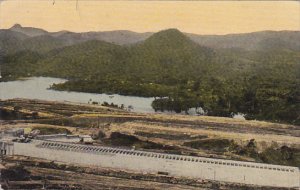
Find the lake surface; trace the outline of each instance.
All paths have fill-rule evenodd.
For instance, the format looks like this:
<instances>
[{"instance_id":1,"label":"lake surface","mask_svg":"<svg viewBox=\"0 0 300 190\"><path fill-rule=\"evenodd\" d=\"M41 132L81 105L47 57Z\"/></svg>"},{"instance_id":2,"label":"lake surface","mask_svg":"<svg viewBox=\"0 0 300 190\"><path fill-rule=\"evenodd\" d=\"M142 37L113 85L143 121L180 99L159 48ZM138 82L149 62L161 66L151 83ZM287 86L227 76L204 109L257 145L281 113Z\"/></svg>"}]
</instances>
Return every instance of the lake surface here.
<instances>
[{"instance_id":1,"label":"lake surface","mask_svg":"<svg viewBox=\"0 0 300 190\"><path fill-rule=\"evenodd\" d=\"M154 111L151 106L151 104L154 98L148 98L129 96L125 96L114 94L113 95L101 94L88 93L76 92L58 91L47 89L54 83L62 83L67 80L62 79L46 77L33 77L25 80L21 80L6 82L0 82L0 99L4 100L8 99L19 98L36 99L54 101L66 101L80 103L87 103L91 100L97 102L101 104L105 101L109 103L113 103L119 105L124 104L125 108L129 106L133 107L132 111L139 112L149 113Z\"/></svg>"},{"instance_id":2,"label":"lake surface","mask_svg":"<svg viewBox=\"0 0 300 190\"><path fill-rule=\"evenodd\" d=\"M94 101L100 103L106 102L116 104L120 106L123 104L127 109L129 105L134 108L130 110L136 112L149 113L153 113L155 112L151 105L154 98L148 98L132 96L126 96L115 94L111 95L105 94L100 94L79 92L57 91L48 88L54 83L61 83L66 82L66 80L57 78L45 77L33 77L23 80L12 81L6 82L0 82L0 99L3 100L18 98L34 99L54 101L67 102L86 103ZM188 115L198 115L198 113L205 113L201 108L196 109L192 108L188 110ZM243 113L238 113L233 116L233 118L240 119L245 119ZM163 112L169 114L173 114L176 112ZM180 114L186 114L184 111Z\"/></svg>"}]
</instances>

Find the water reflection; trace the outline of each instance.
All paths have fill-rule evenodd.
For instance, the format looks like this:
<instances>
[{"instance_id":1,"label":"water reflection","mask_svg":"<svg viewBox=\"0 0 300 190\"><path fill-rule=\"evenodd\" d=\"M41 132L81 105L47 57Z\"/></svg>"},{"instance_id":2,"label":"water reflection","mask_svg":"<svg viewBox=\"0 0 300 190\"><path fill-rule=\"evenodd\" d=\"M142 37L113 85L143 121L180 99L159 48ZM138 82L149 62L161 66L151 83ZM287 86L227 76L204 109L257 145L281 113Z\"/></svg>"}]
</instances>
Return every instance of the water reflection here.
<instances>
[{"instance_id":1,"label":"water reflection","mask_svg":"<svg viewBox=\"0 0 300 190\"><path fill-rule=\"evenodd\" d=\"M0 82L0 99L4 100L8 99L19 98L38 99L42 100L59 101L65 101L81 103L87 103L92 101L101 103L106 102L115 104L119 105L124 104L125 107L132 106L133 110L131 111L149 113L154 111L151 106L151 104L154 98L148 98L129 96L124 96L116 94L111 95L103 94L86 93L78 92L57 91L48 89L53 83L62 83L67 80L57 78L43 77L33 77L25 80L12 81L8 82Z\"/></svg>"}]
</instances>

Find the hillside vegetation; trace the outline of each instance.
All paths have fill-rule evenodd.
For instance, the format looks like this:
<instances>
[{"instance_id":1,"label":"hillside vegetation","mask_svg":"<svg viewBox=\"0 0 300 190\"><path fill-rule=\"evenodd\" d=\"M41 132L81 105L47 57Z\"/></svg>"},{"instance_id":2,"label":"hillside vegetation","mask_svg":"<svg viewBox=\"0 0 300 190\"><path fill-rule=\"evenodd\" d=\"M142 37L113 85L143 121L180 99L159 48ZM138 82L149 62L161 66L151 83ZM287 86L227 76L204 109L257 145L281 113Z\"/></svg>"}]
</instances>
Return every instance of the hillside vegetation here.
<instances>
[{"instance_id":1,"label":"hillside vegetation","mask_svg":"<svg viewBox=\"0 0 300 190\"><path fill-rule=\"evenodd\" d=\"M227 46L223 44L220 48L213 47L213 39L207 37L204 46L176 29L170 29L153 34L145 40L135 44L123 46L93 39L69 43L65 40L58 40L61 35L67 36L65 31L62 35L50 33L31 37L26 34L14 31L5 31L0 33L0 45L5 48L2 69L4 81L26 76L50 76L70 79L65 84L55 84L51 87L58 90L64 90L101 93L116 93L124 95L131 95L157 98L152 105L155 110L181 112L193 107L202 107L207 115L222 116L229 116L233 113L244 112L247 118L300 124L300 95L300 52L296 41L292 42L285 34L293 39L297 39L299 32L287 33L281 32L276 35L272 31L268 37L268 31L253 44L249 43L254 37L244 36L244 41L248 42L249 48L237 44L229 46L235 38L223 36L228 42ZM5 40L1 37L2 33L6 34ZM214 43L219 44L218 39ZM237 42L242 43L243 39ZM14 44L18 48L13 48Z\"/></svg>"}]
</instances>

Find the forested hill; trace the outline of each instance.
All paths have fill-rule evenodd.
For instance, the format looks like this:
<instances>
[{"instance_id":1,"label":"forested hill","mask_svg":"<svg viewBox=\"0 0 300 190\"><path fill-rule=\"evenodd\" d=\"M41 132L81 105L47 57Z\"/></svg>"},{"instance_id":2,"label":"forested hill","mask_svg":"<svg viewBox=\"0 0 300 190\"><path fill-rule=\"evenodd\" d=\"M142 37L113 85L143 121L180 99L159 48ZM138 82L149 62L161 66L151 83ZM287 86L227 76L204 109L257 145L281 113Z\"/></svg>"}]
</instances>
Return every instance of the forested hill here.
<instances>
[{"instance_id":1,"label":"forested hill","mask_svg":"<svg viewBox=\"0 0 300 190\"><path fill-rule=\"evenodd\" d=\"M157 97L152 106L157 110L170 110L178 112L185 111L192 107L202 107L208 115L229 116L233 113L241 112L247 114L247 118L300 124L300 53L297 43L300 39L299 32L279 32L278 36L273 34L269 36L265 34L252 44L249 40L243 46L209 45L195 41L192 37L181 32L176 29L170 29L158 32L145 39L139 38L136 43L129 45L112 44L106 41L93 39L87 40L77 39L76 43L66 40L68 32L40 34L44 31L33 32L31 27L25 31L0 30L0 47L6 51L2 65L2 74L5 80L10 80L18 77L31 76L51 76L71 79L67 83L52 86L59 90L66 90L101 93L113 93L151 97ZM65 40L58 39L62 35L66 36ZM227 43L233 43L229 39ZM250 48L244 48L247 44Z\"/></svg>"},{"instance_id":2,"label":"forested hill","mask_svg":"<svg viewBox=\"0 0 300 190\"><path fill-rule=\"evenodd\" d=\"M207 35L187 34L192 40L199 44L213 48L218 48L216 49L225 48L238 48L248 50L260 50L278 48L285 48L295 50L300 50L300 31L260 31L262 32L257 32L241 34L216 35Z\"/></svg>"},{"instance_id":3,"label":"forested hill","mask_svg":"<svg viewBox=\"0 0 300 190\"><path fill-rule=\"evenodd\" d=\"M36 73L47 75L62 77L66 77L72 79L97 80L104 79L108 80L111 77L125 78L127 82L128 77L137 78L146 82L155 82L171 84L179 78L186 78L188 72L190 78L198 76L202 72L211 67L215 54L212 49L200 46L191 40L176 29L170 29L155 34L143 42L127 47L116 45L101 41L89 41L71 46L65 47L59 50L55 50L46 55L37 62L38 68ZM143 94L146 96L152 96L156 94Z\"/></svg>"}]
</instances>

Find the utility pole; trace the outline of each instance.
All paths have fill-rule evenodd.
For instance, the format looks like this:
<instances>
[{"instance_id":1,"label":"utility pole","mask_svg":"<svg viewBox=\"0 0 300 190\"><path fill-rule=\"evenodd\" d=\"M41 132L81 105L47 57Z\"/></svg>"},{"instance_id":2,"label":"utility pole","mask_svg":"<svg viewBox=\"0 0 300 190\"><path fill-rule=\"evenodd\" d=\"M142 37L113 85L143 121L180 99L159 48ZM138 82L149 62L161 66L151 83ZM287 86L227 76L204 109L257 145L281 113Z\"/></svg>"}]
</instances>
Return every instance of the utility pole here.
<instances>
[{"instance_id":1,"label":"utility pole","mask_svg":"<svg viewBox=\"0 0 300 190\"><path fill-rule=\"evenodd\" d=\"M2 68L1 67L3 63L4 52L0 46L0 81L2 78L2 69L1 71Z\"/></svg>"},{"instance_id":2,"label":"utility pole","mask_svg":"<svg viewBox=\"0 0 300 190\"><path fill-rule=\"evenodd\" d=\"M214 180L216 180L216 171L214 167Z\"/></svg>"}]
</instances>

